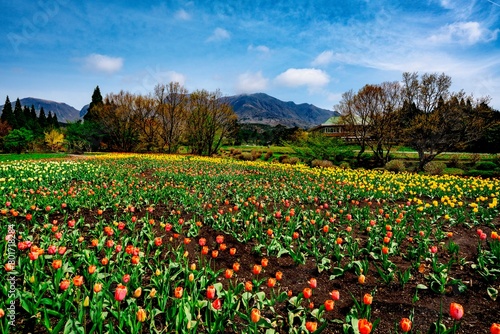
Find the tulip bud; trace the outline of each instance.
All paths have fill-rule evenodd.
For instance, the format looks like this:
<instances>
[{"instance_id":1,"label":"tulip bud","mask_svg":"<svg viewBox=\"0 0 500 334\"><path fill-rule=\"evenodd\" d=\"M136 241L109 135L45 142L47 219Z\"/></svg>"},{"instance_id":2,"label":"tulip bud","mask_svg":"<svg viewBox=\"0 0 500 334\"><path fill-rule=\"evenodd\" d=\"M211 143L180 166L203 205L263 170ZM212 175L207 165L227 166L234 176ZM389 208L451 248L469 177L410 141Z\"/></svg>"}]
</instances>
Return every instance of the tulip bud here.
<instances>
[{"instance_id":1,"label":"tulip bud","mask_svg":"<svg viewBox=\"0 0 500 334\"><path fill-rule=\"evenodd\" d=\"M83 305L84 307L88 307L90 302L89 297L90 296L86 296L84 300Z\"/></svg>"}]
</instances>

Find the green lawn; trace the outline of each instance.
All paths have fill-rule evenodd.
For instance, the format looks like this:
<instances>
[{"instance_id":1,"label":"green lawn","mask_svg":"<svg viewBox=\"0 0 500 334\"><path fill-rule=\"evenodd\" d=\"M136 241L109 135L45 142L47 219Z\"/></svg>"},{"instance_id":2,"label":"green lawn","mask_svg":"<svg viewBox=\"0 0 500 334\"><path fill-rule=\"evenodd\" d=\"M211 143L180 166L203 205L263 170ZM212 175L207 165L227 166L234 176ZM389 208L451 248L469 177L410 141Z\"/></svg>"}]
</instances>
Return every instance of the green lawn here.
<instances>
[{"instance_id":1,"label":"green lawn","mask_svg":"<svg viewBox=\"0 0 500 334\"><path fill-rule=\"evenodd\" d=\"M52 159L63 158L67 157L68 153L25 153L21 154L0 154L0 162L4 162L22 160L31 160Z\"/></svg>"}]
</instances>

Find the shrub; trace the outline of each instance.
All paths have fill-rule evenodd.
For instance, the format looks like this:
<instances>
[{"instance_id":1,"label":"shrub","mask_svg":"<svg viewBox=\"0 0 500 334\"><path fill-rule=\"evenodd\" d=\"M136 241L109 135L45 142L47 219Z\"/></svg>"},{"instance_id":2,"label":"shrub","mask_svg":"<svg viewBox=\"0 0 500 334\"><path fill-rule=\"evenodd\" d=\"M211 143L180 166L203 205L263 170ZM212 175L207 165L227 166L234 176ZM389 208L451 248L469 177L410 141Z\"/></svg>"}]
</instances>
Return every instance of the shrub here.
<instances>
[{"instance_id":1,"label":"shrub","mask_svg":"<svg viewBox=\"0 0 500 334\"><path fill-rule=\"evenodd\" d=\"M462 175L464 174L464 170L460 168L445 168L443 172L443 174L452 175Z\"/></svg>"},{"instance_id":2,"label":"shrub","mask_svg":"<svg viewBox=\"0 0 500 334\"><path fill-rule=\"evenodd\" d=\"M453 155L451 159L449 161L447 165L449 166L447 167L463 169L464 165L465 164L461 161L459 156L457 155Z\"/></svg>"},{"instance_id":3,"label":"shrub","mask_svg":"<svg viewBox=\"0 0 500 334\"><path fill-rule=\"evenodd\" d=\"M252 150L251 152L252 160L254 161L260 158L262 154L260 151Z\"/></svg>"},{"instance_id":4,"label":"shrub","mask_svg":"<svg viewBox=\"0 0 500 334\"><path fill-rule=\"evenodd\" d=\"M490 161L480 161L475 164L474 169L478 170L491 171L496 169L497 167L497 166L494 162Z\"/></svg>"},{"instance_id":5,"label":"shrub","mask_svg":"<svg viewBox=\"0 0 500 334\"><path fill-rule=\"evenodd\" d=\"M405 170L405 165L403 161L401 160L392 160L388 162L387 162L385 166L385 169L389 171L398 172L404 172Z\"/></svg>"},{"instance_id":6,"label":"shrub","mask_svg":"<svg viewBox=\"0 0 500 334\"><path fill-rule=\"evenodd\" d=\"M429 174L434 175L442 175L445 168L446 168L446 164L442 162L438 161L429 161L424 167L424 171Z\"/></svg>"},{"instance_id":7,"label":"shrub","mask_svg":"<svg viewBox=\"0 0 500 334\"><path fill-rule=\"evenodd\" d=\"M476 176L484 177L493 177L495 176L495 172L490 170L476 170L472 169L474 170L470 170L465 174L468 176L478 177Z\"/></svg>"},{"instance_id":8,"label":"shrub","mask_svg":"<svg viewBox=\"0 0 500 334\"><path fill-rule=\"evenodd\" d=\"M264 159L266 161L267 161L273 156L273 152L271 151L269 151L265 154Z\"/></svg>"},{"instance_id":9,"label":"shrub","mask_svg":"<svg viewBox=\"0 0 500 334\"><path fill-rule=\"evenodd\" d=\"M283 161L289 158L288 155L281 155L278 159L279 162L282 163L283 163Z\"/></svg>"},{"instance_id":10,"label":"shrub","mask_svg":"<svg viewBox=\"0 0 500 334\"><path fill-rule=\"evenodd\" d=\"M255 160L253 154L249 152L243 152L243 153L239 155L239 159L242 160L249 161L253 161Z\"/></svg>"},{"instance_id":11,"label":"shrub","mask_svg":"<svg viewBox=\"0 0 500 334\"><path fill-rule=\"evenodd\" d=\"M475 154L472 154L471 159L474 164L475 164L481 160L481 155L477 153L473 153Z\"/></svg>"},{"instance_id":12,"label":"shrub","mask_svg":"<svg viewBox=\"0 0 500 334\"><path fill-rule=\"evenodd\" d=\"M332 167L334 166L332 162L328 160L322 160L316 159L312 161L311 164L312 167L320 167L327 168Z\"/></svg>"},{"instance_id":13,"label":"shrub","mask_svg":"<svg viewBox=\"0 0 500 334\"><path fill-rule=\"evenodd\" d=\"M294 165L298 163L299 161L300 163L300 159L296 157L292 157L284 159L283 159L282 163L287 164Z\"/></svg>"},{"instance_id":14,"label":"shrub","mask_svg":"<svg viewBox=\"0 0 500 334\"><path fill-rule=\"evenodd\" d=\"M345 162L341 162L339 166L341 168L346 169L350 168L350 164L348 162L344 161Z\"/></svg>"}]
</instances>

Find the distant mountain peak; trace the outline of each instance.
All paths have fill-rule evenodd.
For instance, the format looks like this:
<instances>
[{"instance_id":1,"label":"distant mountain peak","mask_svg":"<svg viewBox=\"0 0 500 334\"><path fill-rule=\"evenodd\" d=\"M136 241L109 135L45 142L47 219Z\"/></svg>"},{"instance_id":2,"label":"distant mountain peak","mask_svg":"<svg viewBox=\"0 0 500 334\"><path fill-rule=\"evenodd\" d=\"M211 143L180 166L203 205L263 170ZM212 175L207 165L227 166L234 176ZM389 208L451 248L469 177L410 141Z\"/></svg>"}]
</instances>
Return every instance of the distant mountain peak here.
<instances>
[{"instance_id":1,"label":"distant mountain peak","mask_svg":"<svg viewBox=\"0 0 500 334\"><path fill-rule=\"evenodd\" d=\"M264 93L254 93L252 94L243 94L225 97L226 100L231 104L241 123L253 123L270 125L274 126L280 124L289 127L311 128L322 123L332 116L338 114L337 112L317 107L311 104L305 103L297 104L291 101L285 102Z\"/></svg>"}]
</instances>

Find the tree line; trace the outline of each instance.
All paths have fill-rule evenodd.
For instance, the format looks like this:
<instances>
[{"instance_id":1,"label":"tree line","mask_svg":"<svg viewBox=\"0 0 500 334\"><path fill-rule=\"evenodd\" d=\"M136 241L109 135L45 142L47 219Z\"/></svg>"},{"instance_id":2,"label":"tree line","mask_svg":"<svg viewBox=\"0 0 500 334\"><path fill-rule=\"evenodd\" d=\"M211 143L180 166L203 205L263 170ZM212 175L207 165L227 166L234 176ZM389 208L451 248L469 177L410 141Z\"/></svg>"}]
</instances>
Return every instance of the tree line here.
<instances>
[{"instance_id":1,"label":"tree line","mask_svg":"<svg viewBox=\"0 0 500 334\"><path fill-rule=\"evenodd\" d=\"M212 92L204 90L197 90L191 93L176 81L168 84L159 84L155 86L153 93L146 95L138 95L123 91L106 95L103 99L98 86L94 91L91 103L83 121L69 125L67 131L68 141L77 147L84 149L103 149L117 151L137 151L175 153L182 146L188 147L191 153L201 155L212 155L217 152L224 139L232 135L236 128L237 117L229 103L225 102L219 90Z\"/></svg>"},{"instance_id":2,"label":"tree line","mask_svg":"<svg viewBox=\"0 0 500 334\"><path fill-rule=\"evenodd\" d=\"M0 119L0 138L2 138L1 144L5 150L19 152L38 139L43 138L54 129L58 129L60 125L56 114L49 111L47 116L42 106L37 115L34 105L28 106L22 106L18 97L13 110L9 97L7 95Z\"/></svg>"},{"instance_id":3,"label":"tree line","mask_svg":"<svg viewBox=\"0 0 500 334\"><path fill-rule=\"evenodd\" d=\"M342 121L360 148L356 157L359 164L367 148L372 152L377 165L383 165L388 161L395 146L405 145L417 151L419 158L419 170L423 169L424 165L431 161L440 153L468 148L478 149L480 144L482 151L496 153L500 144L500 112L493 110L488 104L491 100L487 97L475 98L462 91L450 92L451 78L445 74L424 74L420 76L416 73L403 73L402 82L386 82L366 85L357 92L351 90L343 94L340 102L335 108L341 113Z\"/></svg>"}]
</instances>

